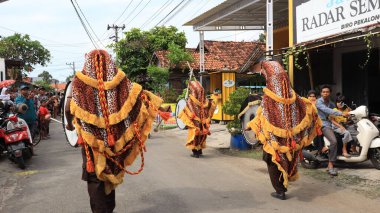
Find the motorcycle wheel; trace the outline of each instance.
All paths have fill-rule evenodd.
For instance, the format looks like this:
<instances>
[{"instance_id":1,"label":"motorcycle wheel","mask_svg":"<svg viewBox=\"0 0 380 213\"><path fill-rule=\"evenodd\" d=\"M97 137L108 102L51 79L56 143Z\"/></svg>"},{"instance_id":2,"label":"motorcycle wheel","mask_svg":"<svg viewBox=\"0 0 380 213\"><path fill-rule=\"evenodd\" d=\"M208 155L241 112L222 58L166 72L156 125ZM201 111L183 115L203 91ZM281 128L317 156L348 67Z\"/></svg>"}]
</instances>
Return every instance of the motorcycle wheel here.
<instances>
[{"instance_id":1,"label":"motorcycle wheel","mask_svg":"<svg viewBox=\"0 0 380 213\"><path fill-rule=\"evenodd\" d=\"M319 165L319 162L311 160L304 158L302 159L301 160L301 165L303 168L310 169L317 169Z\"/></svg>"},{"instance_id":2,"label":"motorcycle wheel","mask_svg":"<svg viewBox=\"0 0 380 213\"><path fill-rule=\"evenodd\" d=\"M376 169L380 170L380 147L376 147L378 148L374 148L370 149L370 157L369 157L373 165Z\"/></svg>"},{"instance_id":3,"label":"motorcycle wheel","mask_svg":"<svg viewBox=\"0 0 380 213\"><path fill-rule=\"evenodd\" d=\"M24 159L21 155L20 157L18 157L17 156L16 161L20 169L25 169L26 168Z\"/></svg>"}]
</instances>

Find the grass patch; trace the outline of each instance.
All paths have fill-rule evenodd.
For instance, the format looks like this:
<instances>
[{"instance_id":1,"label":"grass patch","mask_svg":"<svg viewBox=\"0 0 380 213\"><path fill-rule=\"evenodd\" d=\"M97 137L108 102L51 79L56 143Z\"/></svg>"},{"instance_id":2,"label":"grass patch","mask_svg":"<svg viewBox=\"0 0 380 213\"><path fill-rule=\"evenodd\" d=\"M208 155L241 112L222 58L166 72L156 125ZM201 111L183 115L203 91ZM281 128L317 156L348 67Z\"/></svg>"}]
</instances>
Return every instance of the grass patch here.
<instances>
[{"instance_id":1,"label":"grass patch","mask_svg":"<svg viewBox=\"0 0 380 213\"><path fill-rule=\"evenodd\" d=\"M224 149L219 149L220 153L231 156L246 158L256 159L257 160L261 160L262 158L262 148L260 147L257 148L249 150L242 150Z\"/></svg>"},{"instance_id":2,"label":"grass patch","mask_svg":"<svg viewBox=\"0 0 380 213\"><path fill-rule=\"evenodd\" d=\"M374 199L380 197L380 181L375 181L362 178L356 175L349 175L341 172L335 177L330 177L324 169L305 169L299 166L301 174L309 176L315 179L323 182L332 183L339 187L347 188L357 192L369 198Z\"/></svg>"}]
</instances>

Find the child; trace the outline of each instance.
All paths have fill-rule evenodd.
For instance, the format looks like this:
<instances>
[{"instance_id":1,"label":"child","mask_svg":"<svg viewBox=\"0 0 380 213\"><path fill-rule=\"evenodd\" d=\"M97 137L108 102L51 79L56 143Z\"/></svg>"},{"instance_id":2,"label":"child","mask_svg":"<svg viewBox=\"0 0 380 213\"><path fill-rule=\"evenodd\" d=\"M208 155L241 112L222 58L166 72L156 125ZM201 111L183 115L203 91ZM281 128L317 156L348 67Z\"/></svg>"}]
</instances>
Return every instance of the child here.
<instances>
[{"instance_id":1,"label":"child","mask_svg":"<svg viewBox=\"0 0 380 213\"><path fill-rule=\"evenodd\" d=\"M348 120L345 117L341 116L331 116L330 118L333 124L334 133L335 132L343 136L342 142L343 142L342 154L346 157L351 157L351 156L347 151L347 143L353 141L353 139L350 132L346 129ZM336 101L336 108L333 109L335 110L343 112L347 112L351 111L351 109L345 105L344 100L345 102L345 96L341 95L338 93ZM356 148L354 144L353 143L352 148L355 150ZM353 153L356 154L355 152Z\"/></svg>"},{"instance_id":2,"label":"child","mask_svg":"<svg viewBox=\"0 0 380 213\"><path fill-rule=\"evenodd\" d=\"M42 99L41 101L41 105L40 105L38 113L39 115L40 128L41 132L41 136L43 140L47 139L47 134L48 134L47 130L49 125L51 114L50 114L48 109L47 108L47 99Z\"/></svg>"}]
</instances>

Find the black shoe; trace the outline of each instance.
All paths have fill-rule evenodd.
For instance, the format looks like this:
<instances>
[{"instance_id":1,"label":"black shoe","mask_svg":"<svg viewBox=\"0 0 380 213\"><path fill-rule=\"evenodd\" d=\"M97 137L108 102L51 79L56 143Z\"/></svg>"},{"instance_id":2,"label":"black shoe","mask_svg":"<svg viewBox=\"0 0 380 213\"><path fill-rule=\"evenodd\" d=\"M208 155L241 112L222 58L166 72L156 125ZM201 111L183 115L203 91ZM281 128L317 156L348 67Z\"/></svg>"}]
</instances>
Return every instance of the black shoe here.
<instances>
[{"instance_id":1,"label":"black shoe","mask_svg":"<svg viewBox=\"0 0 380 213\"><path fill-rule=\"evenodd\" d=\"M190 156L196 158L198 158L201 157L197 154L191 154Z\"/></svg>"},{"instance_id":2,"label":"black shoe","mask_svg":"<svg viewBox=\"0 0 380 213\"><path fill-rule=\"evenodd\" d=\"M272 197L282 200L286 200L285 192L280 193L274 192L272 192L271 195Z\"/></svg>"},{"instance_id":3,"label":"black shoe","mask_svg":"<svg viewBox=\"0 0 380 213\"><path fill-rule=\"evenodd\" d=\"M198 155L203 155L202 150L201 148L199 151L198 149Z\"/></svg>"}]
</instances>

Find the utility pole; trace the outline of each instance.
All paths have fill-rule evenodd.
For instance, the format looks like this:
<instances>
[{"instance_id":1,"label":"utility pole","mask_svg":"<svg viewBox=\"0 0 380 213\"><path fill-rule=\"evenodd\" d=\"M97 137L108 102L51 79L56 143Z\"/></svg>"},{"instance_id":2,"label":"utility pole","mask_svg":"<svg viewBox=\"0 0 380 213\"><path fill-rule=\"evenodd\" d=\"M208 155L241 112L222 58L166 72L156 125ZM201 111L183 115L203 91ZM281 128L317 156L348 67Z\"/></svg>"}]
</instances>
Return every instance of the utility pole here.
<instances>
[{"instance_id":1,"label":"utility pole","mask_svg":"<svg viewBox=\"0 0 380 213\"><path fill-rule=\"evenodd\" d=\"M107 30L112 29L110 28L114 29L115 33L115 35L108 38L110 38L110 39L114 38L114 41L117 42L118 42L119 37L118 36L118 31L119 29L124 30L125 28L125 24L122 25L124 26L113 25L115 24L111 25L113 26L107 25Z\"/></svg>"},{"instance_id":2,"label":"utility pole","mask_svg":"<svg viewBox=\"0 0 380 213\"><path fill-rule=\"evenodd\" d=\"M70 66L73 70L73 75L75 75L75 62L71 62L73 63L66 63L66 65Z\"/></svg>"}]
</instances>

